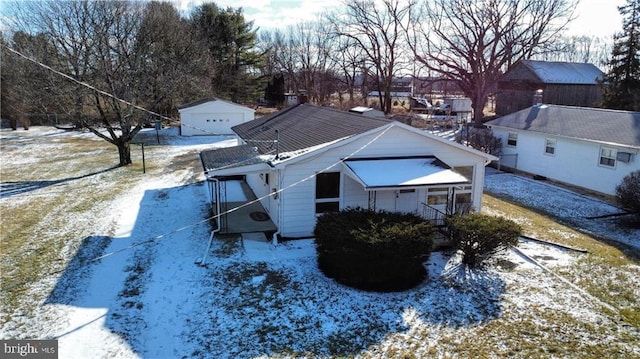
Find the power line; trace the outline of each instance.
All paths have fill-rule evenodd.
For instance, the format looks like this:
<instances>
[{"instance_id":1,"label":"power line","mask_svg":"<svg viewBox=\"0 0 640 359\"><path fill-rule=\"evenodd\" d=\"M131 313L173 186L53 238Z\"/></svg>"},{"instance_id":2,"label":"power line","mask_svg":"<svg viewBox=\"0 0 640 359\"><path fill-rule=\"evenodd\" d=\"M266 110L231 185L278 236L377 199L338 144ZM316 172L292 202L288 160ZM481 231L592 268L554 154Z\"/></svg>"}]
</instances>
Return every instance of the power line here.
<instances>
[{"instance_id":1,"label":"power line","mask_svg":"<svg viewBox=\"0 0 640 359\"><path fill-rule=\"evenodd\" d=\"M129 246L100 256L90 260L86 263L94 262L128 250L141 245L155 241L184 230L195 227L203 223L208 222L217 218L234 212L240 209L251 205L276 194L279 194L294 187L314 178L319 173L325 172L338 165L344 161L354 156L369 146L376 141L387 132L392 127L388 127L378 134L372 139L348 155L324 168L319 171L297 181L285 187L228 210L196 222L187 225L163 234L158 235L142 241L134 243Z\"/></svg>"},{"instance_id":2,"label":"power line","mask_svg":"<svg viewBox=\"0 0 640 359\"><path fill-rule=\"evenodd\" d=\"M147 239L139 242L136 242L127 247L105 254L87 261L89 263L97 261L141 245L155 241L176 233L196 226L236 211L244 207L251 205L276 194L279 194L313 178L319 173L325 172L357 154L369 146L387 132L392 127L387 127L380 133L371 140L345 157L319 171L276 191L255 199L226 211L204 219L173 230ZM76 79L71 76L50 67L13 49L6 45L1 45L11 52L33 63L69 80L92 90L142 111L170 121L173 119L149 110L143 107L122 99L105 91L99 89L85 82ZM239 165L249 160L245 160L219 168L220 169ZM246 142L268 142L275 143L276 141L266 140L262 141L258 140L250 140ZM206 133L210 133L209 131L188 125L188 126L202 131Z\"/></svg>"},{"instance_id":3,"label":"power line","mask_svg":"<svg viewBox=\"0 0 640 359\"><path fill-rule=\"evenodd\" d=\"M107 92L99 89L85 82L78 80L71 76L55 69L12 48L4 44L2 46L11 52L27 60L52 72L71 81L81 85L101 94L133 107L139 110L169 121L173 121L173 119L163 115L127 101ZM209 130L186 124L181 121L181 126L188 127L210 135L222 136L223 134L216 133ZM253 142L276 143L276 140L250 140Z\"/></svg>"},{"instance_id":4,"label":"power line","mask_svg":"<svg viewBox=\"0 0 640 359\"><path fill-rule=\"evenodd\" d=\"M54 69L49 66L38 61L13 49L6 45L1 45L11 52L27 60L71 81L88 88L103 95L111 98L145 112L166 120L171 121L172 119L163 115L147 109L141 106L132 103L107 92L99 89L85 82L78 80L71 76L60 71Z\"/></svg>"}]
</instances>

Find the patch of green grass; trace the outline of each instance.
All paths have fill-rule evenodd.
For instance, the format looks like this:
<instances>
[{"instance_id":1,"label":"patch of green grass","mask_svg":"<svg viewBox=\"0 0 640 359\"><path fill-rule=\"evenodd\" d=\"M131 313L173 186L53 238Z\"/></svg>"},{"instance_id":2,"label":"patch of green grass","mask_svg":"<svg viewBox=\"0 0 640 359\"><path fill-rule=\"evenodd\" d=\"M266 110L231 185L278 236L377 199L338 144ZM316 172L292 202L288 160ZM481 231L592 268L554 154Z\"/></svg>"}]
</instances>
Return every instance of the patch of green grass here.
<instances>
[{"instance_id":1,"label":"patch of green grass","mask_svg":"<svg viewBox=\"0 0 640 359\"><path fill-rule=\"evenodd\" d=\"M618 315L622 317L631 325L640 328L639 316L630 313L640 313L640 299L637 295L638 278L640 278L640 269L637 265L637 258L630 256L620 249L592 236L580 232L560 223L556 219L521 206L493 196L485 194L483 198L483 204L489 211L518 221L523 228L523 233L538 238L573 247L586 249L588 254L578 254L576 263L569 267L563 267L555 269L557 273L595 297L619 309Z\"/></svg>"},{"instance_id":2,"label":"patch of green grass","mask_svg":"<svg viewBox=\"0 0 640 359\"><path fill-rule=\"evenodd\" d=\"M3 287L0 296L4 313L0 321L3 325L12 319L12 315L20 306L22 312L28 314L36 304L50 293L46 292L33 293L29 288L44 278L64 270L73 253L86 237L95 234L91 222L100 219L100 210L138 179L130 175L129 169L121 168L105 171L117 163L117 151L115 151L115 162L113 156L105 155L113 147L102 141L92 141L70 138L57 140L63 147L40 154L40 161L32 161L2 164L2 181L27 186L26 191L5 200L0 204L0 256L0 279ZM24 300L28 294L30 300Z\"/></svg>"},{"instance_id":3,"label":"patch of green grass","mask_svg":"<svg viewBox=\"0 0 640 359\"><path fill-rule=\"evenodd\" d=\"M608 327L592 325L579 320L562 311L533 306L528 309L527 313L519 313L517 317L509 315L490 322L485 325L474 327L445 336L439 340L442 344L452 343L447 349L448 353L461 357L478 358L489 357L513 357L532 358L547 357L580 358L631 357L633 353L624 342L612 343L605 338L615 329L615 323ZM584 333L589 333L585 338Z\"/></svg>"}]
</instances>

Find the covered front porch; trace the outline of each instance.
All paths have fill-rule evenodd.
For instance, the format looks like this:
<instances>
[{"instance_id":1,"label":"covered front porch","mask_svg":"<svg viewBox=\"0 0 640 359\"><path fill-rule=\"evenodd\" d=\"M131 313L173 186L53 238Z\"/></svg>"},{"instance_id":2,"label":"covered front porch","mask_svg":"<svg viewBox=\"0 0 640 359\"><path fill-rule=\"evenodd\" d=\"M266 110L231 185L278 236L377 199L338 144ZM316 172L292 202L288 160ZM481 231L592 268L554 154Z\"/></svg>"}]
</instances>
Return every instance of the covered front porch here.
<instances>
[{"instance_id":1,"label":"covered front porch","mask_svg":"<svg viewBox=\"0 0 640 359\"><path fill-rule=\"evenodd\" d=\"M352 190L358 187L363 188L367 197L366 208L373 210L386 210L396 212L415 213L432 222L437 226L443 226L445 217L457 213L467 213L473 208L472 182L473 168L469 167L458 169L453 169L438 159L432 156L422 157L367 159L352 159L344 161L345 173L347 177L345 185ZM345 206L352 205L346 201Z\"/></svg>"}]
</instances>

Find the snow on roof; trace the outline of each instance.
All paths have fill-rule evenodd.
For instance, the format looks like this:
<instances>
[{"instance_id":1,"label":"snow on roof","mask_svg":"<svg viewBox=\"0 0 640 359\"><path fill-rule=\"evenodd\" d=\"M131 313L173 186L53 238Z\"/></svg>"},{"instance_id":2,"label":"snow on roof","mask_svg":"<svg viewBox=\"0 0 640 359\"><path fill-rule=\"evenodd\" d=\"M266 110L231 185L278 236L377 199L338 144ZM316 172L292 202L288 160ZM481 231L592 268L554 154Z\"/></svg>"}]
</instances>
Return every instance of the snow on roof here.
<instances>
[{"instance_id":1,"label":"snow on roof","mask_svg":"<svg viewBox=\"0 0 640 359\"><path fill-rule=\"evenodd\" d=\"M254 111L254 109L252 108L247 107L237 103L220 99L221 98L209 97L211 98L206 98L184 104L178 106L179 112L182 110L211 102L219 102L224 103L243 108L244 109Z\"/></svg>"},{"instance_id":2,"label":"snow on roof","mask_svg":"<svg viewBox=\"0 0 640 359\"><path fill-rule=\"evenodd\" d=\"M368 111L372 111L374 109L370 107L361 106L357 106L350 109L349 112L363 113Z\"/></svg>"},{"instance_id":3,"label":"snow on roof","mask_svg":"<svg viewBox=\"0 0 640 359\"><path fill-rule=\"evenodd\" d=\"M406 187L414 187L439 184L447 184L468 183L469 179L451 169L435 157L420 157L417 158L361 159L347 160L343 162L348 169L347 174L360 183L368 190L372 189Z\"/></svg>"},{"instance_id":4,"label":"snow on roof","mask_svg":"<svg viewBox=\"0 0 640 359\"><path fill-rule=\"evenodd\" d=\"M589 63L550 62L544 61L524 60L521 63L535 73L543 83L570 84L596 84L597 79L602 78L603 72L594 65Z\"/></svg>"},{"instance_id":5,"label":"snow on roof","mask_svg":"<svg viewBox=\"0 0 640 359\"><path fill-rule=\"evenodd\" d=\"M606 109L543 104L539 106L533 106L498 118L485 123L489 126L495 126L536 132L573 138L583 140L622 145L636 148L640 148L640 112L636 112Z\"/></svg>"}]
</instances>

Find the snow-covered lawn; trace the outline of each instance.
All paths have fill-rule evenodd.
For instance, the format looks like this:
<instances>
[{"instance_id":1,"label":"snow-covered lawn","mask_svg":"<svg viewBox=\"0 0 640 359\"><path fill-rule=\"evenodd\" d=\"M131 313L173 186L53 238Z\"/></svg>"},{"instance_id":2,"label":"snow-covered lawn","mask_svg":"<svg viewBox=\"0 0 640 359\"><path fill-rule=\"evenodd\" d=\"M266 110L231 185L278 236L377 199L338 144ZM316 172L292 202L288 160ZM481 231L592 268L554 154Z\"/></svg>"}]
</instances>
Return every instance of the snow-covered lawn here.
<instances>
[{"instance_id":1,"label":"snow-covered lawn","mask_svg":"<svg viewBox=\"0 0 640 359\"><path fill-rule=\"evenodd\" d=\"M35 227L38 233L24 234L25 246L44 237L63 236L57 256L62 257L16 292L17 302L3 293L1 338L59 339L60 358L240 358L269 357L519 357L640 357L638 330L623 321L600 300L587 294L581 286L574 287L552 273L574 273L588 277L581 263L593 256L524 240L517 248L535 262L513 250L503 254L487 270L470 270L459 266L455 255L434 252L427 263L429 279L413 290L397 293L369 293L342 286L325 277L317 268L313 240L289 241L278 246L229 238L216 238L208 255L206 268L195 264L205 253L209 237L207 198L196 153L204 148L236 144L231 138L177 137L174 130L162 130L161 145L154 145L155 131L146 132L147 175L141 174L138 158L134 167L78 178L88 172L84 166L72 166L66 171L67 181L62 177L46 178L48 160L78 144L61 140L76 136L95 145L94 156L105 156L116 148L105 147L94 136L35 127L28 131L2 131L2 181L13 184L0 199L3 233L6 219L23 207L56 196L55 216L64 217L63 224L51 225L56 219ZM547 197L554 187L531 180L524 191L517 175L487 175L487 188L495 192L512 188L508 195L532 193L531 198ZM635 303L640 299L640 268L637 262L626 262L610 270L612 276L629 273L623 282L636 287L628 300ZM618 211L581 196L581 217ZM584 227L589 231L606 231L625 243L637 244L638 234L601 227ZM552 193L559 212L575 202L574 194L564 190ZM108 199L84 208L73 200L99 190ZM2 268L3 272L17 259L6 259L3 249ZM77 155L65 161L92 162ZM125 181L126 186L110 187L113 180ZM34 187L19 186L19 181L39 184ZM559 227L558 231L574 237L573 231ZM48 256L47 250L24 255Z\"/></svg>"}]
</instances>

